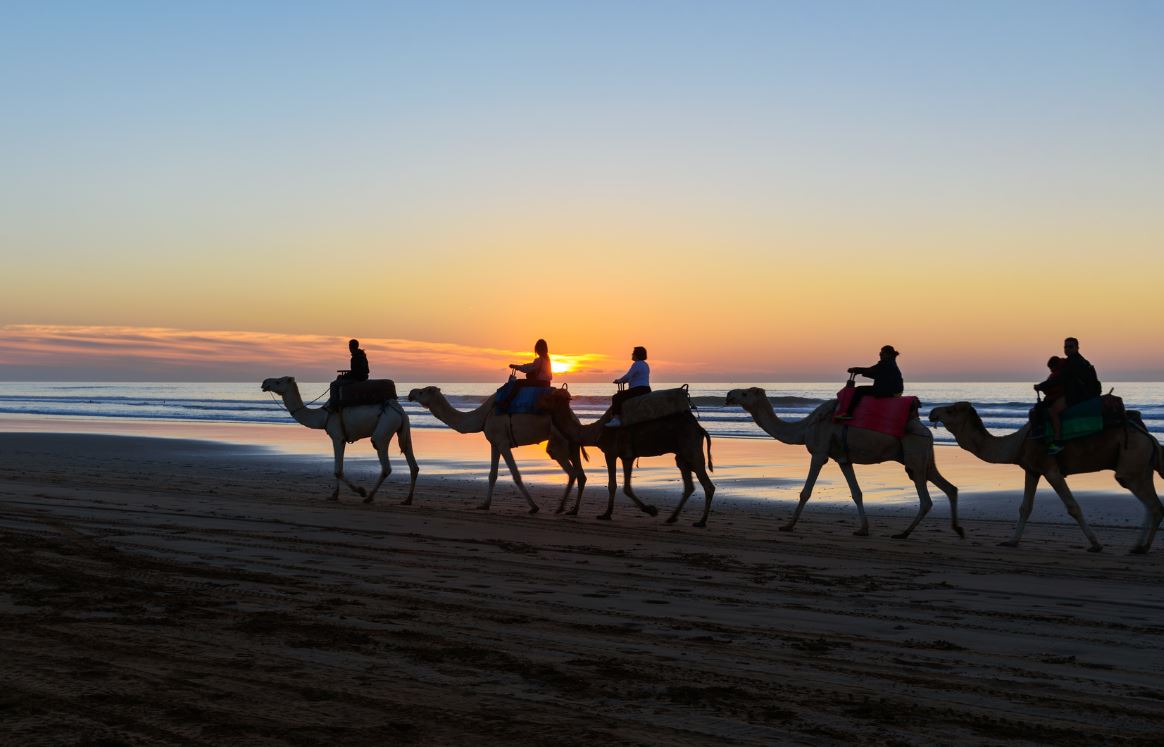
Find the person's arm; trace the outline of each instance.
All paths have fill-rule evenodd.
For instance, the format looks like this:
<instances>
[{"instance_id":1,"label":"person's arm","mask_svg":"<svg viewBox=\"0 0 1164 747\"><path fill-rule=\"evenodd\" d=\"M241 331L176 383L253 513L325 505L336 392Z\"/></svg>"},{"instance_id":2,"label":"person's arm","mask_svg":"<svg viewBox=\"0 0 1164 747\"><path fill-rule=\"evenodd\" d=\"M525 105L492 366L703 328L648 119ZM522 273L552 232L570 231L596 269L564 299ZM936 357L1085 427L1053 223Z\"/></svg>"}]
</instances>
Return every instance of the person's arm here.
<instances>
[{"instance_id":1,"label":"person's arm","mask_svg":"<svg viewBox=\"0 0 1164 747\"><path fill-rule=\"evenodd\" d=\"M857 374L869 378L875 378L878 372L880 364L877 364L871 367L853 367L848 369L847 372L851 374Z\"/></svg>"},{"instance_id":2,"label":"person's arm","mask_svg":"<svg viewBox=\"0 0 1164 747\"><path fill-rule=\"evenodd\" d=\"M532 362L527 364L510 364L510 368L516 371L519 371L523 373L530 373L536 371L540 361L536 359Z\"/></svg>"},{"instance_id":3,"label":"person's arm","mask_svg":"<svg viewBox=\"0 0 1164 747\"><path fill-rule=\"evenodd\" d=\"M613 383L618 384L624 384L629 381L637 363L637 362L631 365L631 366L623 376L614 380Z\"/></svg>"}]
</instances>

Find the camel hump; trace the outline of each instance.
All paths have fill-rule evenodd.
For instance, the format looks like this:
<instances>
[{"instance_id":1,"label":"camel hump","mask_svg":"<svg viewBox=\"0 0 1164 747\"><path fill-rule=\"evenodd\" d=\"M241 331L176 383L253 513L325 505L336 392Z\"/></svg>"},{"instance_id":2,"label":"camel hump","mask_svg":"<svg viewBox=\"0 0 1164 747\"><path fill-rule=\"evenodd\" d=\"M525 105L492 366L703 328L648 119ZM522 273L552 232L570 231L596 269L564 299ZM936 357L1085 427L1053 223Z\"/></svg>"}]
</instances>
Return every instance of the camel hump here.
<instances>
[{"instance_id":1,"label":"camel hump","mask_svg":"<svg viewBox=\"0 0 1164 747\"><path fill-rule=\"evenodd\" d=\"M376 379L360 382L337 381L332 383L330 404L335 407L341 408L364 405L372 405L384 403L398 398L394 381L389 379Z\"/></svg>"},{"instance_id":2,"label":"camel hump","mask_svg":"<svg viewBox=\"0 0 1164 747\"><path fill-rule=\"evenodd\" d=\"M687 386L677 388L653 391L647 394L629 399L624 402L622 408L621 421L624 426L633 425L661 418L678 413L690 411L692 407Z\"/></svg>"}]
</instances>

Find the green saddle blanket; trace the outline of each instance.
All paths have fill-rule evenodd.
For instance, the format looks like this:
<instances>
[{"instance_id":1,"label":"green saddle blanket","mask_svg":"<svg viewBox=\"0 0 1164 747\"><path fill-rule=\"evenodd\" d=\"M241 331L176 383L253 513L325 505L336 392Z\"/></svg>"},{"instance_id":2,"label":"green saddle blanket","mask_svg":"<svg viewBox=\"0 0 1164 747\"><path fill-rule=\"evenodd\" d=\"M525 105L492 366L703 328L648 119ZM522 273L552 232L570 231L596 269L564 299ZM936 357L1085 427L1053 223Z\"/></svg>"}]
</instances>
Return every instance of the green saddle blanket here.
<instances>
[{"instance_id":1,"label":"green saddle blanket","mask_svg":"<svg viewBox=\"0 0 1164 747\"><path fill-rule=\"evenodd\" d=\"M1104 423L1101 397L1094 397L1069 407L1060 414L1061 426L1060 431L1061 435L1060 440L1065 441L1092 435L1103 430ZM1046 438L1053 434L1053 428L1048 415L1044 413L1042 420L1043 431L1041 437Z\"/></svg>"}]
</instances>

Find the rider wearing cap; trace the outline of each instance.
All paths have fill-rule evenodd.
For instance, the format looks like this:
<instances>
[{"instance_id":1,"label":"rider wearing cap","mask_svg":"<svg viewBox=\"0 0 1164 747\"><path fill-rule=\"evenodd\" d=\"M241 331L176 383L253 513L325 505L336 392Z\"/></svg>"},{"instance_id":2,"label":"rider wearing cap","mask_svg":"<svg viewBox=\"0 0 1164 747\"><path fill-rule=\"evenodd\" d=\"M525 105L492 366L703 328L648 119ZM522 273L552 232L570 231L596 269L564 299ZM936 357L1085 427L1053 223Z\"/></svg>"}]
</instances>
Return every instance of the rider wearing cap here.
<instances>
[{"instance_id":1,"label":"rider wearing cap","mask_svg":"<svg viewBox=\"0 0 1164 747\"><path fill-rule=\"evenodd\" d=\"M904 389L903 378L895 360L899 353L890 345L886 345L881 348L878 363L870 367L850 367L847 372L874 379L873 386L857 386L846 413L837 414L838 418L851 419L851 413L856 411L857 406L861 398L867 395L878 397L889 397L901 395Z\"/></svg>"}]
</instances>

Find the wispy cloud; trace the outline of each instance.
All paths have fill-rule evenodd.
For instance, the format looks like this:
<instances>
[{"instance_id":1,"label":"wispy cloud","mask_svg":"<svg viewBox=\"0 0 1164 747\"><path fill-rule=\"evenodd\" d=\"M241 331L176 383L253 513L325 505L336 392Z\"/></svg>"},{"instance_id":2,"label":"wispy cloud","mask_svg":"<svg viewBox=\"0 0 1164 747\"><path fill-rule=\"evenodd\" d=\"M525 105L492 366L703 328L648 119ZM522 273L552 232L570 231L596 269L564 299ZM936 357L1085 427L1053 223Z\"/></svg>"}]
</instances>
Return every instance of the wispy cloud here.
<instances>
[{"instance_id":1,"label":"wispy cloud","mask_svg":"<svg viewBox=\"0 0 1164 747\"><path fill-rule=\"evenodd\" d=\"M0 377L8 379L31 378L62 379L83 378L134 380L147 379L233 380L285 374L326 379L347 365L347 338L319 335L296 335L247 331L187 330L155 327L44 325L40 324L0 325ZM527 361L531 352L437 342L390 338L362 338L361 345L368 352L374 374L406 381L435 380L488 380L504 376L508 362ZM555 361L568 363L581 373L592 367L601 367L608 356L592 353L554 354Z\"/></svg>"}]
</instances>

